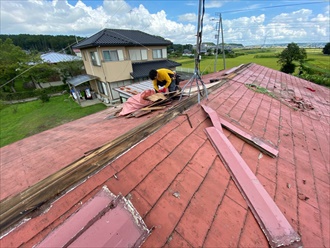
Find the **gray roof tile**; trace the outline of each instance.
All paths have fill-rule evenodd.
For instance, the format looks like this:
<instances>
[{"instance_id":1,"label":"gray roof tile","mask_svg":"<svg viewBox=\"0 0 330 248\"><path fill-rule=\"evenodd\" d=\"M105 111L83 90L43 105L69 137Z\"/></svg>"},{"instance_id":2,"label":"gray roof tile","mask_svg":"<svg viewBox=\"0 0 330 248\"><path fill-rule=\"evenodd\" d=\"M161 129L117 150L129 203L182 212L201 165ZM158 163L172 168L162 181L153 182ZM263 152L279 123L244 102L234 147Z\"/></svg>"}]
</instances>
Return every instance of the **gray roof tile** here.
<instances>
[{"instance_id":1,"label":"gray roof tile","mask_svg":"<svg viewBox=\"0 0 330 248\"><path fill-rule=\"evenodd\" d=\"M179 66L183 65L174 61L168 60L159 60L157 61L140 62L132 63L133 71L132 76L135 78L147 77L149 75L149 71L152 69L166 68L169 69Z\"/></svg>"},{"instance_id":2,"label":"gray roof tile","mask_svg":"<svg viewBox=\"0 0 330 248\"><path fill-rule=\"evenodd\" d=\"M171 42L163 38L156 36L151 35L137 30L110 29L104 29L99 32L73 46L73 48L86 48L100 46L142 46L140 45L157 46L157 45L166 46L172 44Z\"/></svg>"}]
</instances>

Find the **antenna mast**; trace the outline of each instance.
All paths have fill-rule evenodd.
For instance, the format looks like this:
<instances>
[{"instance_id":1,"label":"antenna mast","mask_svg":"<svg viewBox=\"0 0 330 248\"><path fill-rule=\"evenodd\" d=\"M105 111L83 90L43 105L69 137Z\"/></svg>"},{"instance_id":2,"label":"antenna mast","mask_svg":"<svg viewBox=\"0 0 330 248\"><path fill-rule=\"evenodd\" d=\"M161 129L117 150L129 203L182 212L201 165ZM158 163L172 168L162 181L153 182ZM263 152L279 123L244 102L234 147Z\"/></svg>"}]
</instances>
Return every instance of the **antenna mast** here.
<instances>
[{"instance_id":1,"label":"antenna mast","mask_svg":"<svg viewBox=\"0 0 330 248\"><path fill-rule=\"evenodd\" d=\"M201 55L200 54L202 39L202 30L204 11L204 6L205 0L199 0L198 20L197 31L196 53L195 54L195 67L194 74L190 80L188 81L182 89L180 100L181 100L184 90L189 84L190 86L189 92L189 96L191 92L191 88L194 82L196 82L197 89L198 95L198 103L200 103L200 99L203 91L200 88L199 82L203 88L206 97L208 97L207 88L206 88L204 83L201 78L200 74L200 70L199 67ZM202 7L202 1L203 3L203 14L201 13Z\"/></svg>"}]
</instances>

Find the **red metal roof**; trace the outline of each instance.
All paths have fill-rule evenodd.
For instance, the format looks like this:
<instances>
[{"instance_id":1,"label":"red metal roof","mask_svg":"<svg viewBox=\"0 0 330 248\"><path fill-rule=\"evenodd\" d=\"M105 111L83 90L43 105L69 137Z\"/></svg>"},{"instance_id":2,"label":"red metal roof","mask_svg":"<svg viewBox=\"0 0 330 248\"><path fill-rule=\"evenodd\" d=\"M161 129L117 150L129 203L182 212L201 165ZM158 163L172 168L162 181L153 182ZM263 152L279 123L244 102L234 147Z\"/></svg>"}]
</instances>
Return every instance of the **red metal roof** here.
<instances>
[{"instance_id":1,"label":"red metal roof","mask_svg":"<svg viewBox=\"0 0 330 248\"><path fill-rule=\"evenodd\" d=\"M61 225L53 231L40 243L35 247L139 247L148 236L149 232L142 219L136 211L132 204L121 195L115 196L105 187L93 197Z\"/></svg>"},{"instance_id":2,"label":"red metal roof","mask_svg":"<svg viewBox=\"0 0 330 248\"><path fill-rule=\"evenodd\" d=\"M130 200L142 217L148 228L155 227L142 247L198 247L226 247L230 246L251 247L268 247L268 242L244 199L205 133L205 128L213 125L200 105L196 104L183 113L188 114L192 129L185 115L180 115L131 149L100 171L55 201L47 210L22 224L0 239L1 247L33 246L41 241L55 228L67 219L105 185L116 195L120 193ZM304 247L329 247L330 242L329 217L329 174L330 142L329 89L289 75L256 64L252 64L229 75L231 79L218 89L209 94L208 100L204 99L200 102L214 109L220 118L265 140L278 149L278 156L274 158L265 155L224 128L224 133L268 193L293 228L301 236ZM17 193L80 157L86 152L96 148L155 115L164 111L153 112L151 116L127 119L123 118L107 119L113 110L107 110L17 142L1 149L1 200ZM224 76L222 72L204 76L203 81Z\"/></svg>"}]
</instances>

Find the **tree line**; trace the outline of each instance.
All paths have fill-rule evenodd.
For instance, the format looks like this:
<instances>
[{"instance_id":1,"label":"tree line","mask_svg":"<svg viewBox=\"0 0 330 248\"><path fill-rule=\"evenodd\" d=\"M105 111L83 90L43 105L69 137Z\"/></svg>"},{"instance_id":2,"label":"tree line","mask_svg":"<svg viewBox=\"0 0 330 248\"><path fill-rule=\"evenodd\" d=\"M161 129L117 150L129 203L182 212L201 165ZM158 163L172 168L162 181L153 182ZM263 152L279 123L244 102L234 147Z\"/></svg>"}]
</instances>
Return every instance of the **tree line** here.
<instances>
[{"instance_id":1,"label":"tree line","mask_svg":"<svg viewBox=\"0 0 330 248\"><path fill-rule=\"evenodd\" d=\"M58 35L54 36L50 35L40 35L20 34L16 35L8 34L0 34L0 39L4 41L8 38L12 41L14 45L19 47L26 51L30 51L47 52L51 51L60 52L64 52L68 54L74 54L71 48L74 44L80 41L85 38L72 35Z\"/></svg>"}]
</instances>

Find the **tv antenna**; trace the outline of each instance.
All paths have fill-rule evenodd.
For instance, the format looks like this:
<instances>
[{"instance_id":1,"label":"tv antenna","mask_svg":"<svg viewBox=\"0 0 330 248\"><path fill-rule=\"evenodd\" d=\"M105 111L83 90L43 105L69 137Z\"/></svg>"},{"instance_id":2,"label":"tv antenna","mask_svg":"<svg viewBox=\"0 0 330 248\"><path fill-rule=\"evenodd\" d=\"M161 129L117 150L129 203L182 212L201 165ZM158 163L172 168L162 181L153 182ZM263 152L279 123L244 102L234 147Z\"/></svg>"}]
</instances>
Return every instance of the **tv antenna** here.
<instances>
[{"instance_id":1,"label":"tv antenna","mask_svg":"<svg viewBox=\"0 0 330 248\"><path fill-rule=\"evenodd\" d=\"M195 52L195 66L194 73L191 79L186 83L182 89L180 97L180 101L181 99L184 91L187 86L190 86L188 95L190 96L192 84L196 83L198 96L198 103L200 103L201 96L203 91L203 89L206 97L207 98L208 97L207 88L206 88L204 83L201 78L200 73L201 47L202 40L202 36L203 20L205 8L205 0L199 0L198 20L197 31L196 54ZM202 7L202 1L203 3L203 13L201 13Z\"/></svg>"}]
</instances>

